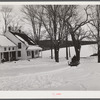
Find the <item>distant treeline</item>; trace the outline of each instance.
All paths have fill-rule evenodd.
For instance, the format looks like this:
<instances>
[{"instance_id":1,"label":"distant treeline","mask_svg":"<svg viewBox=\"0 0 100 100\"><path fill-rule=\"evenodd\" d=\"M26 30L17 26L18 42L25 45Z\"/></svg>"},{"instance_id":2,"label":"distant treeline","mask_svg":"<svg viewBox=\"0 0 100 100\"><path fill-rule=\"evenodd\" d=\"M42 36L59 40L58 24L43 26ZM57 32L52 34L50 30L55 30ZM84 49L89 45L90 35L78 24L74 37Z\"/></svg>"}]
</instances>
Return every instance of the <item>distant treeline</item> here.
<instances>
[{"instance_id":1,"label":"distant treeline","mask_svg":"<svg viewBox=\"0 0 100 100\"><path fill-rule=\"evenodd\" d=\"M51 44L50 40L43 40L39 42L39 46L43 48L43 50L49 50L51 48ZM94 44L98 43L95 41L81 41L81 45L85 45ZM68 47L73 46L73 42L72 41L68 41L67 44ZM66 47L66 41L65 40L62 44L61 46L60 44L60 48Z\"/></svg>"}]
</instances>

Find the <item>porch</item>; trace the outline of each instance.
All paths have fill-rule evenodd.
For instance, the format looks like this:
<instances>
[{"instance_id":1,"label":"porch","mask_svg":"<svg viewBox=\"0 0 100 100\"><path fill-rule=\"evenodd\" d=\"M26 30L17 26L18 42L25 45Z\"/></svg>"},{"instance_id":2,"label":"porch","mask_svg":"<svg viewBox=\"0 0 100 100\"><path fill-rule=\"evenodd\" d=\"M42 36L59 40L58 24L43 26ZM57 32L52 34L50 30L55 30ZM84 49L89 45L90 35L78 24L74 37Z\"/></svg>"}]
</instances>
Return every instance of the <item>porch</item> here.
<instances>
[{"instance_id":1,"label":"porch","mask_svg":"<svg viewBox=\"0 0 100 100\"><path fill-rule=\"evenodd\" d=\"M29 46L27 49L27 57L29 58L33 58L42 57L42 48L37 46Z\"/></svg>"},{"instance_id":2,"label":"porch","mask_svg":"<svg viewBox=\"0 0 100 100\"><path fill-rule=\"evenodd\" d=\"M12 51L10 52L1 52L0 54L1 56L0 55L1 62L14 61L16 60L16 51Z\"/></svg>"}]
</instances>

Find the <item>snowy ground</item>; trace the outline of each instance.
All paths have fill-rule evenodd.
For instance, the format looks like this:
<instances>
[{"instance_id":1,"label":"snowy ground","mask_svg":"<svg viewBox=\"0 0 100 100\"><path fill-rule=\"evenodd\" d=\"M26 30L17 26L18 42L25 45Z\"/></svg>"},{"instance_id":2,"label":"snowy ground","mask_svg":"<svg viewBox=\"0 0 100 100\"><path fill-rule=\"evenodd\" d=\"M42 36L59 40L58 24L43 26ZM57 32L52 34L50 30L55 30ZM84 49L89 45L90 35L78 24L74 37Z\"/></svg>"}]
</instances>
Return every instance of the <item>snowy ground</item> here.
<instances>
[{"instance_id":1,"label":"snowy ground","mask_svg":"<svg viewBox=\"0 0 100 100\"><path fill-rule=\"evenodd\" d=\"M97 58L95 57L88 57L92 54L96 52L93 46L83 46L81 52L81 63L80 65L76 67L72 67L68 66L68 61L66 61L65 56L65 48L61 49L60 52L60 61L61 62L57 63L53 60L50 59L50 51L44 51L42 55L42 58L32 59L30 61L24 60L26 61L7 62L2 64L0 64L0 90L27 90L25 91L30 90L100 90L100 64L97 63ZM71 48L71 56L73 56L74 55L73 48Z\"/></svg>"}]
</instances>

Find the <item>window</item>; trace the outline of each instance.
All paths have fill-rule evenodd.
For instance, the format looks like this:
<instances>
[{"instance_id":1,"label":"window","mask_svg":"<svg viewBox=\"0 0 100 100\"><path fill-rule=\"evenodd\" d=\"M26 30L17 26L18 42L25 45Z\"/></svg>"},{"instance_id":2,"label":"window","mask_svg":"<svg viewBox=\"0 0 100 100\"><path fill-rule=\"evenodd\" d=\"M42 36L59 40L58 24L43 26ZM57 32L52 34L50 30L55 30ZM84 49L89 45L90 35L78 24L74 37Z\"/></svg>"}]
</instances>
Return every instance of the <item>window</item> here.
<instances>
[{"instance_id":1,"label":"window","mask_svg":"<svg viewBox=\"0 0 100 100\"><path fill-rule=\"evenodd\" d=\"M1 60L3 57L2 56L2 52L1 55Z\"/></svg>"},{"instance_id":2,"label":"window","mask_svg":"<svg viewBox=\"0 0 100 100\"><path fill-rule=\"evenodd\" d=\"M14 47L11 49L14 50Z\"/></svg>"},{"instance_id":3,"label":"window","mask_svg":"<svg viewBox=\"0 0 100 100\"><path fill-rule=\"evenodd\" d=\"M6 51L6 47L5 46L4 51Z\"/></svg>"},{"instance_id":4,"label":"window","mask_svg":"<svg viewBox=\"0 0 100 100\"><path fill-rule=\"evenodd\" d=\"M21 49L21 43L18 43L18 49Z\"/></svg>"},{"instance_id":5,"label":"window","mask_svg":"<svg viewBox=\"0 0 100 100\"><path fill-rule=\"evenodd\" d=\"M9 49L10 51L10 46Z\"/></svg>"},{"instance_id":6,"label":"window","mask_svg":"<svg viewBox=\"0 0 100 100\"><path fill-rule=\"evenodd\" d=\"M18 51L18 57L21 57L21 51Z\"/></svg>"},{"instance_id":7,"label":"window","mask_svg":"<svg viewBox=\"0 0 100 100\"><path fill-rule=\"evenodd\" d=\"M29 50L28 52L27 50L27 56L30 56L31 55Z\"/></svg>"}]
</instances>

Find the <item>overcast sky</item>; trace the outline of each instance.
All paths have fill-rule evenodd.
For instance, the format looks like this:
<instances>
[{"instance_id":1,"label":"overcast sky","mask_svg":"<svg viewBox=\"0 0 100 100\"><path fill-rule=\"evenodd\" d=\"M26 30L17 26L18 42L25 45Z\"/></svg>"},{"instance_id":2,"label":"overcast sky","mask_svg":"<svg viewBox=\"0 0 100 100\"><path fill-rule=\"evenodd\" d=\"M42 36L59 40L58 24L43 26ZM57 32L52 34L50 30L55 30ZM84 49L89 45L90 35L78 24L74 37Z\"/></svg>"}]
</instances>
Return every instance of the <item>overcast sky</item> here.
<instances>
[{"instance_id":1,"label":"overcast sky","mask_svg":"<svg viewBox=\"0 0 100 100\"><path fill-rule=\"evenodd\" d=\"M19 19L22 18L23 15L21 11L19 11L23 8L22 7L21 5L10 5L9 6L13 8L12 14L13 12L14 17L18 17ZM22 21L23 30L27 31L31 31L31 26L23 22ZM3 22L2 15L0 11L0 17L1 15L0 20L0 32L2 32L2 28L4 23ZM81 9L83 9L85 5L83 6L82 4L79 9L79 13L81 14L82 12L83 15L81 16L84 16L84 14L82 11ZM3 5L0 5L0 10L2 6ZM7 5L7 6L8 6L8 5Z\"/></svg>"},{"instance_id":2,"label":"overcast sky","mask_svg":"<svg viewBox=\"0 0 100 100\"><path fill-rule=\"evenodd\" d=\"M14 16L15 19L17 18L17 19L23 19L23 13L21 12L22 6L21 5L9 5L9 7L12 7L14 9L12 10L12 16ZM22 27L22 30L25 30L25 31L31 31L31 26L25 23L25 22L20 21L20 23L23 27ZM4 25L3 18L2 18L2 13L0 12L0 34L2 34L2 29ZM5 5L0 5L0 10L1 10L2 6L5 6ZM8 5L7 5L8 6Z\"/></svg>"}]
</instances>

